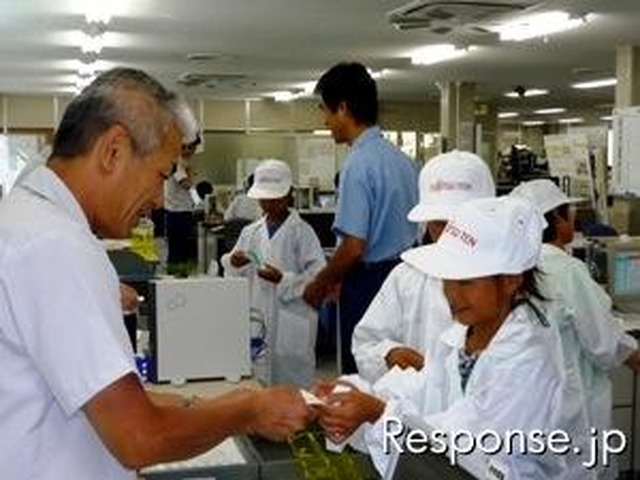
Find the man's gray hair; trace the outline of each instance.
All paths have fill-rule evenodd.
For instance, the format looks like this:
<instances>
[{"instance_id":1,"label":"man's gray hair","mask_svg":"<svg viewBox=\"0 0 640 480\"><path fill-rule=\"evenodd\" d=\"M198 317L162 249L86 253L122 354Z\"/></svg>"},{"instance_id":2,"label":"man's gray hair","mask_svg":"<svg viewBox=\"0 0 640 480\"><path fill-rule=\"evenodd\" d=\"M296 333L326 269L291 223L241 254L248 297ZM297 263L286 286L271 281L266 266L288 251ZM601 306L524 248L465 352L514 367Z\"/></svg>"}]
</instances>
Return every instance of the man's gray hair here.
<instances>
[{"instance_id":1,"label":"man's gray hair","mask_svg":"<svg viewBox=\"0 0 640 480\"><path fill-rule=\"evenodd\" d=\"M127 130L131 138L133 152L138 157L144 157L161 147L171 128L180 128L177 117L177 109L178 101L176 95L143 71L129 68L116 68L101 74L77 96L70 103L65 112L55 135L51 158L71 158L88 153L99 136L114 125L120 125Z\"/></svg>"}]
</instances>

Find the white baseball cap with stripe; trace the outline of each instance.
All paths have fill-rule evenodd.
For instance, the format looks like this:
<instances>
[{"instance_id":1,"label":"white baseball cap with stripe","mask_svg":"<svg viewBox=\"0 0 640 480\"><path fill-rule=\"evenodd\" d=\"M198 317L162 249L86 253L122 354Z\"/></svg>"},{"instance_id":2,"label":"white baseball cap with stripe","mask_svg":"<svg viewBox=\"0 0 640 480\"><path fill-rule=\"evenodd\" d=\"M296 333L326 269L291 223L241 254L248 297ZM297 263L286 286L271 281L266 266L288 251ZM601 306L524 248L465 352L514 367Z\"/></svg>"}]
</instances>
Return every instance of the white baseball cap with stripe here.
<instances>
[{"instance_id":1,"label":"white baseball cap with stripe","mask_svg":"<svg viewBox=\"0 0 640 480\"><path fill-rule=\"evenodd\" d=\"M495 185L490 171L486 163L478 156L470 152L454 150L437 156L428 161L422 169L419 178L419 203L412 208L408 215L408 219L413 222L425 222L435 220L448 220L461 204L472 199L490 197L495 196Z\"/></svg>"}]
</instances>

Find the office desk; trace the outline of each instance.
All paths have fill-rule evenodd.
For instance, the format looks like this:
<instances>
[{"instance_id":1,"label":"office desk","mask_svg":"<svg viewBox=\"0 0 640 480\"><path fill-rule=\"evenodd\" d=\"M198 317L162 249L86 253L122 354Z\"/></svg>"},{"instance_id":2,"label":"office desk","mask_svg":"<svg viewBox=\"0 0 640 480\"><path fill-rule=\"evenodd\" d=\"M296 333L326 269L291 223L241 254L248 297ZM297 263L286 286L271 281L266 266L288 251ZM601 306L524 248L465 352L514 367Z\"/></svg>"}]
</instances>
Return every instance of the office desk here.
<instances>
[{"instance_id":1,"label":"office desk","mask_svg":"<svg viewBox=\"0 0 640 480\"><path fill-rule=\"evenodd\" d=\"M287 443L275 443L256 437L241 436L228 439L225 443L198 457L187 461L170 463L145 469L138 475L141 480L193 480L197 479L236 480L305 480L300 465L296 463L292 447ZM328 467L322 463L323 457L306 457L305 465L313 467L319 467L321 471L333 471L335 475L321 478L329 480L333 478L343 480L380 480L368 456L359 453L351 452L339 456L335 453ZM238 387L261 388L255 381L247 380L234 385L226 382L192 382L180 387L169 385L150 385L149 390L156 392L179 393L183 395L197 394L206 396L219 395ZM298 437L294 443L298 452L304 455L304 444L300 441L306 438L306 433Z\"/></svg>"}]
</instances>

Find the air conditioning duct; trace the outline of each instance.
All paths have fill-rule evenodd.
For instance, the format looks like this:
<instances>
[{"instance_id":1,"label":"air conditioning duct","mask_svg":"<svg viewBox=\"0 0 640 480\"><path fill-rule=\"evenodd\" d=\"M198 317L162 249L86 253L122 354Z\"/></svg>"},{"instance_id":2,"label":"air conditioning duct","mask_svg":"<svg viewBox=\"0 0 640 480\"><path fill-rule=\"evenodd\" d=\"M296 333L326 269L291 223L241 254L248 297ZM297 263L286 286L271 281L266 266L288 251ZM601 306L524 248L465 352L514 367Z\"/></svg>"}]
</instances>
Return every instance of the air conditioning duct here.
<instances>
[{"instance_id":1,"label":"air conditioning duct","mask_svg":"<svg viewBox=\"0 0 640 480\"><path fill-rule=\"evenodd\" d=\"M478 33L491 33L483 27L489 25L518 14L538 3L530 0L487 1L421 0L415 0L407 4L391 11L387 14L388 20L399 30L424 29L438 35L445 35L451 33L473 32Z\"/></svg>"}]
</instances>

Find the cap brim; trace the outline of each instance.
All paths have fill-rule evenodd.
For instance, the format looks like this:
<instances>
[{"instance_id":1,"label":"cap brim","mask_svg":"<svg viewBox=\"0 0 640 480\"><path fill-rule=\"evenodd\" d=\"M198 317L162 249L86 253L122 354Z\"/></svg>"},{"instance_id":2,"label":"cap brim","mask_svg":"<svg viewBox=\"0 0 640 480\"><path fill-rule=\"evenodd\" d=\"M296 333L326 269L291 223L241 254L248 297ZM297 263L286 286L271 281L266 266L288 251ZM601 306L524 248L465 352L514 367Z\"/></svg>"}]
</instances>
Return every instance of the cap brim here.
<instances>
[{"instance_id":1,"label":"cap brim","mask_svg":"<svg viewBox=\"0 0 640 480\"><path fill-rule=\"evenodd\" d=\"M563 205L568 205L575 204L587 201L587 198L577 197L569 197L559 200L555 201L545 206L544 205L540 205L544 210L544 214Z\"/></svg>"},{"instance_id":2,"label":"cap brim","mask_svg":"<svg viewBox=\"0 0 640 480\"><path fill-rule=\"evenodd\" d=\"M423 246L404 251L400 256L403 261L424 273L440 279L449 280L457 280L486 277L497 274L495 265L491 265L476 257L470 258L459 251L454 251L439 243Z\"/></svg>"},{"instance_id":3,"label":"cap brim","mask_svg":"<svg viewBox=\"0 0 640 480\"><path fill-rule=\"evenodd\" d=\"M275 199L281 198L286 196L289 192L289 188L277 191L264 189L258 187L254 184L247 193L247 197L257 200L264 199L264 200Z\"/></svg>"},{"instance_id":4,"label":"cap brim","mask_svg":"<svg viewBox=\"0 0 640 480\"><path fill-rule=\"evenodd\" d=\"M458 208L458 205L436 204L416 204L409 212L407 216L409 221L418 223L439 220L443 220L448 221Z\"/></svg>"}]
</instances>

